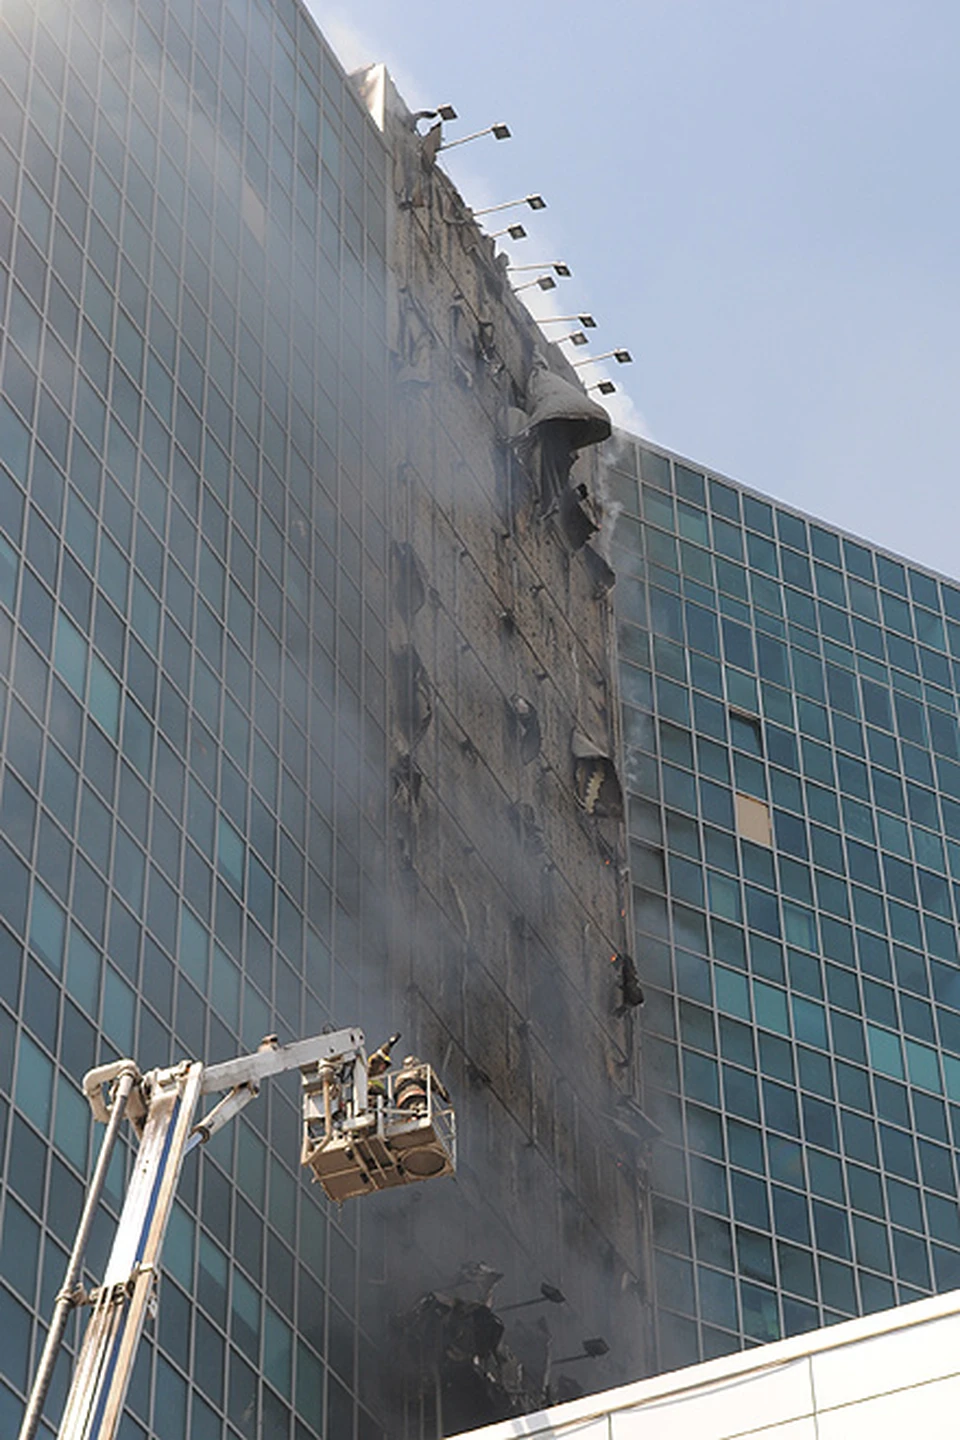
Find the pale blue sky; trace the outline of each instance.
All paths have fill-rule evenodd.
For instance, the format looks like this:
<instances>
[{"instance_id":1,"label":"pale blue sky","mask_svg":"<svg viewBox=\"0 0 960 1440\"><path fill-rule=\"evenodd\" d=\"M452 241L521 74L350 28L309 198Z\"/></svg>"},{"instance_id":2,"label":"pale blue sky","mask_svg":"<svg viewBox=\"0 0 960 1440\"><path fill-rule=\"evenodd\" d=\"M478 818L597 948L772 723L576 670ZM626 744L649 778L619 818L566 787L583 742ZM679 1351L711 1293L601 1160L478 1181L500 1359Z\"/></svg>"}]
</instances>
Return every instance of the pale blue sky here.
<instances>
[{"instance_id":1,"label":"pale blue sky","mask_svg":"<svg viewBox=\"0 0 960 1440\"><path fill-rule=\"evenodd\" d=\"M514 129L511 142L479 141L451 154L448 167L474 207L540 190L550 207L538 217L525 210L529 238L509 251L517 262L564 258L575 272L557 293L564 310L591 309L600 323L592 349L628 345L636 361L613 371L650 437L719 471L946 573L960 576L956 491L960 440L960 163L960 5L938 0L637 0L633 3L484 3L310 0L322 27L348 65L384 59L413 109L450 100L461 114L448 139L502 118Z\"/></svg>"}]
</instances>

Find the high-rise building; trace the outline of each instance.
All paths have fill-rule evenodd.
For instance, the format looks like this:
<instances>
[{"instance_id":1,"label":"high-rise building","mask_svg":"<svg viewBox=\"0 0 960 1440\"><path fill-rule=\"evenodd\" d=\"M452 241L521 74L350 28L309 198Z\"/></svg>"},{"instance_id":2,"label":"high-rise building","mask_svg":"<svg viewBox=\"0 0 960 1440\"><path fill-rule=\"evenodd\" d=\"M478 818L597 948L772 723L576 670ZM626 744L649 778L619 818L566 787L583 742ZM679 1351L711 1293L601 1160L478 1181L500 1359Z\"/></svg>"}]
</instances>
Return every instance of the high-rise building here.
<instances>
[{"instance_id":1,"label":"high-rise building","mask_svg":"<svg viewBox=\"0 0 960 1440\"><path fill-rule=\"evenodd\" d=\"M350 82L295 0L1 0L0 22L0 1432L16 1433L99 1139L79 1087L88 1066L128 1053L146 1070L188 1055L214 1061L339 1023L392 1032L441 1067L461 1119L459 1177L335 1209L298 1177L298 1089L278 1081L184 1168L165 1250L157 1319L143 1336L121 1432L125 1440L432 1438L575 1390L549 1363L597 1339L581 1381L605 1387L649 1369L645 1121L639 1106L637 982L626 954L610 566L593 545L599 464L592 446L610 427L513 295L498 256L436 164L436 148L380 74ZM111 1170L84 1271L88 1287L100 1278L133 1148L129 1135ZM58 1417L83 1316L73 1319L47 1409Z\"/></svg>"},{"instance_id":2,"label":"high-rise building","mask_svg":"<svg viewBox=\"0 0 960 1440\"><path fill-rule=\"evenodd\" d=\"M960 974L957 921L960 904L960 586L642 442L621 437L610 455L609 490L621 507L616 536L619 660L636 958L645 989L645 1108L660 1130L651 1161L659 1367L668 1368L913 1299L960 1283L956 1148L960 1140Z\"/></svg>"},{"instance_id":3,"label":"high-rise building","mask_svg":"<svg viewBox=\"0 0 960 1440\"><path fill-rule=\"evenodd\" d=\"M452 1091L459 1120L458 1177L334 1208L298 1175L298 1087L277 1080L183 1172L168 1238L157 1320L147 1327L129 1395L122 1440L422 1440L956 1284L960 1249L952 1136L960 1102L960 1008L953 877L960 883L960 760L956 716L960 589L629 437L619 436L512 292L502 259L440 167L434 116L411 115L380 68L347 78L298 0L0 0L0 1431L15 1434L98 1142L79 1084L89 1066L130 1052L146 1070L188 1055L211 1061L344 1024L434 1061ZM133 1146L128 1136L110 1175L84 1278L99 1279ZM58 1415L83 1316L72 1321L48 1409Z\"/></svg>"}]
</instances>

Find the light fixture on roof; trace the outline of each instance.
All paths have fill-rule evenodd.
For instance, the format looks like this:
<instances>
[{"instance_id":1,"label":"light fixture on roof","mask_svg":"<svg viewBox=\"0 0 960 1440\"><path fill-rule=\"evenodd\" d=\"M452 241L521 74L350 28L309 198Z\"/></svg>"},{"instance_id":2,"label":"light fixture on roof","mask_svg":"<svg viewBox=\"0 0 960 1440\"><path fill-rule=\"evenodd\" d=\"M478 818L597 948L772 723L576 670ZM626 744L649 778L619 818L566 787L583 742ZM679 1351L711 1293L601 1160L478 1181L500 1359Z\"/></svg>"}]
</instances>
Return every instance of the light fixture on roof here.
<instances>
[{"instance_id":1,"label":"light fixture on roof","mask_svg":"<svg viewBox=\"0 0 960 1440\"><path fill-rule=\"evenodd\" d=\"M539 194L532 194L513 201L483 208L472 212L475 218L487 214L500 212L510 208L526 204L534 211L546 208L546 201Z\"/></svg>"},{"instance_id":2,"label":"light fixture on roof","mask_svg":"<svg viewBox=\"0 0 960 1440\"><path fill-rule=\"evenodd\" d=\"M440 149L444 151L469 142L484 135L491 134L498 140L505 140L511 138L511 132L508 126L502 122L498 122L492 125L463 137L441 143Z\"/></svg>"},{"instance_id":3,"label":"light fixture on roof","mask_svg":"<svg viewBox=\"0 0 960 1440\"><path fill-rule=\"evenodd\" d=\"M616 387L614 383L607 379L605 379L586 387L587 391L595 389L601 394L605 396L615 393Z\"/></svg>"},{"instance_id":4,"label":"light fixture on roof","mask_svg":"<svg viewBox=\"0 0 960 1440\"><path fill-rule=\"evenodd\" d=\"M573 274L570 268L565 262L555 261L549 261L520 265L508 265L507 270L512 271L518 271L538 269L552 269L559 277L568 278Z\"/></svg>"},{"instance_id":5,"label":"light fixture on roof","mask_svg":"<svg viewBox=\"0 0 960 1440\"><path fill-rule=\"evenodd\" d=\"M414 113L413 118L415 122L421 119L438 119L449 122L459 118L455 109L451 104L442 104L432 109L424 109Z\"/></svg>"},{"instance_id":6,"label":"light fixture on roof","mask_svg":"<svg viewBox=\"0 0 960 1440\"><path fill-rule=\"evenodd\" d=\"M550 323L567 322L577 322L585 329L589 329L596 328L596 322L593 316L589 314L581 314L577 315L549 316L541 318L538 323L542 325Z\"/></svg>"},{"instance_id":7,"label":"light fixture on roof","mask_svg":"<svg viewBox=\"0 0 960 1440\"><path fill-rule=\"evenodd\" d=\"M580 347L589 343L588 336L582 331L576 331L558 338L554 343L560 344L569 342L576 347Z\"/></svg>"},{"instance_id":8,"label":"light fixture on roof","mask_svg":"<svg viewBox=\"0 0 960 1440\"><path fill-rule=\"evenodd\" d=\"M541 1303L545 1301L555 1304L561 1304L566 1303L566 1297L559 1288L544 1282L540 1288L540 1294L529 1299L497 1307L497 1313L501 1314L510 1311Z\"/></svg>"},{"instance_id":9,"label":"light fixture on roof","mask_svg":"<svg viewBox=\"0 0 960 1440\"><path fill-rule=\"evenodd\" d=\"M592 356L575 363L581 365L598 362L609 358L614 358L619 364L632 363L632 356L628 350L624 349L614 349L596 356Z\"/></svg>"},{"instance_id":10,"label":"light fixture on roof","mask_svg":"<svg viewBox=\"0 0 960 1440\"><path fill-rule=\"evenodd\" d=\"M514 286L513 293L518 294L527 289L537 287L544 291L548 291L556 288L556 280L550 274L543 274L535 279L515 287Z\"/></svg>"},{"instance_id":11,"label":"light fixture on roof","mask_svg":"<svg viewBox=\"0 0 960 1440\"><path fill-rule=\"evenodd\" d=\"M527 232L522 224L514 224L494 232L491 232L488 238L497 239L507 234L513 241L518 241L527 237Z\"/></svg>"}]
</instances>

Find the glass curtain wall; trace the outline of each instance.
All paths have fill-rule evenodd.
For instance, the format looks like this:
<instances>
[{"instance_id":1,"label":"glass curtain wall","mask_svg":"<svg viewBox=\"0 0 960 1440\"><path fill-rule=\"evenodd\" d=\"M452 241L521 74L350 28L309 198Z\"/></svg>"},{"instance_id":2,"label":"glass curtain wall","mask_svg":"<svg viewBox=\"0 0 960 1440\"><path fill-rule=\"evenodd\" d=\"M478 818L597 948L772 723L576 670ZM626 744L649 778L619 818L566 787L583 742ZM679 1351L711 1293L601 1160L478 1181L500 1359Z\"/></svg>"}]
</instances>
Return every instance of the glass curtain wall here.
<instances>
[{"instance_id":1,"label":"glass curtain wall","mask_svg":"<svg viewBox=\"0 0 960 1440\"><path fill-rule=\"evenodd\" d=\"M638 442L620 439L608 478L620 511L615 533L620 672L637 965L644 982L646 1104L662 1132L654 1148L656 1274L661 1366L674 1366L960 1285L960 1238L955 1147L960 1140L960 975L957 922L960 904L960 587Z\"/></svg>"},{"instance_id":2,"label":"glass curtain wall","mask_svg":"<svg viewBox=\"0 0 960 1440\"><path fill-rule=\"evenodd\" d=\"M217 1060L254 1047L270 1031L285 1039L360 1020L360 956L380 953L383 939L359 919L366 886L383 886L386 501L383 391L385 382L385 157L382 142L305 13L289 0L0 0L0 1157L0 1432L13 1435L76 1224L96 1137L79 1082L94 1062L131 1053L145 1070L187 1055ZM366 1345L357 1318L358 1212L331 1213L299 1179L297 1084L277 1082L185 1172L172 1222L157 1323L147 1327L122 1431L125 1440L379 1434L356 1401L357 1360ZM87 1284L98 1280L122 1190L123 1146L93 1240ZM58 1415L69 1369L63 1361L49 1409Z\"/></svg>"}]
</instances>

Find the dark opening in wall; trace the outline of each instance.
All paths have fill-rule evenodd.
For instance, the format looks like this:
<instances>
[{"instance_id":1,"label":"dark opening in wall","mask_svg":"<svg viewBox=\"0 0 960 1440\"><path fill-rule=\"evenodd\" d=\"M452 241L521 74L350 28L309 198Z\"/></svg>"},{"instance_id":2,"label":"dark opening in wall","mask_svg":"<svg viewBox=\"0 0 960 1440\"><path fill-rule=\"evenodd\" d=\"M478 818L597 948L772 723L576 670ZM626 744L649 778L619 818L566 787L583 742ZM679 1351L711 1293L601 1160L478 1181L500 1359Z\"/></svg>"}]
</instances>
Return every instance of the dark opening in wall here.
<instances>
[{"instance_id":1,"label":"dark opening in wall","mask_svg":"<svg viewBox=\"0 0 960 1440\"><path fill-rule=\"evenodd\" d=\"M394 599L399 613L409 623L425 603L427 591L423 570L415 551L409 542L395 542L392 547L394 586Z\"/></svg>"},{"instance_id":2,"label":"dark opening in wall","mask_svg":"<svg viewBox=\"0 0 960 1440\"><path fill-rule=\"evenodd\" d=\"M525 765L533 761L540 753L542 737L538 715L534 706L519 693L515 693L506 701L508 728L517 745L521 762Z\"/></svg>"},{"instance_id":3,"label":"dark opening in wall","mask_svg":"<svg viewBox=\"0 0 960 1440\"><path fill-rule=\"evenodd\" d=\"M393 667L396 707L395 712L398 727L413 750L428 728L433 717L432 690L428 674L414 646L406 646L393 656Z\"/></svg>"},{"instance_id":4,"label":"dark opening in wall","mask_svg":"<svg viewBox=\"0 0 960 1440\"><path fill-rule=\"evenodd\" d=\"M621 786L614 763L608 754L601 750L580 731L574 730L571 745L574 758L574 782L578 802L587 813L603 818L623 818L623 798Z\"/></svg>"},{"instance_id":5,"label":"dark opening in wall","mask_svg":"<svg viewBox=\"0 0 960 1440\"><path fill-rule=\"evenodd\" d=\"M763 753L762 733L759 718L733 709L729 710L730 738L733 746L757 757L762 757Z\"/></svg>"}]
</instances>

